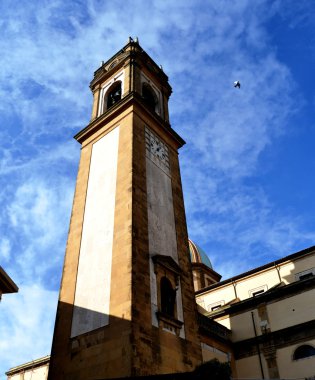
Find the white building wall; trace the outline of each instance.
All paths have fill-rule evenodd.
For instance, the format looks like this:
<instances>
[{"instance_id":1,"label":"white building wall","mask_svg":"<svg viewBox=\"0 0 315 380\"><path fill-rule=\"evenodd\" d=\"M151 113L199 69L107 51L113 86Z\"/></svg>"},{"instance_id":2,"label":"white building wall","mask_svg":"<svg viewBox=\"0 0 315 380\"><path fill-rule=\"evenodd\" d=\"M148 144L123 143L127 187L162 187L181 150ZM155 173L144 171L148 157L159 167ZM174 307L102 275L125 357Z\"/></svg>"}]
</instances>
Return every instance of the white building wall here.
<instances>
[{"instance_id":1,"label":"white building wall","mask_svg":"<svg viewBox=\"0 0 315 380\"><path fill-rule=\"evenodd\" d=\"M281 378L299 378L303 373L303 378L315 376L315 356L305 358L297 360L293 360L293 354L297 347L304 344L308 344L315 347L315 339L309 341L282 348L277 350L277 362L279 370L279 374Z\"/></svg>"},{"instance_id":2,"label":"white building wall","mask_svg":"<svg viewBox=\"0 0 315 380\"><path fill-rule=\"evenodd\" d=\"M268 313L270 321L270 325L271 331L274 331L292 326L309 321L314 320L315 314L315 304L314 300L315 294L314 289L289 297L281 299L277 302L269 303L267 306Z\"/></svg>"},{"instance_id":3,"label":"white building wall","mask_svg":"<svg viewBox=\"0 0 315 380\"><path fill-rule=\"evenodd\" d=\"M48 374L49 363L46 363L46 364L32 368L31 364L30 366L31 367L22 369L15 373L7 376L7 380L47 380Z\"/></svg>"},{"instance_id":4,"label":"white building wall","mask_svg":"<svg viewBox=\"0 0 315 380\"><path fill-rule=\"evenodd\" d=\"M107 325L109 320L110 307L111 266L114 225L115 199L119 132L119 126L99 140L93 145L83 226L78 270L73 315L71 336L73 337Z\"/></svg>"}]
</instances>

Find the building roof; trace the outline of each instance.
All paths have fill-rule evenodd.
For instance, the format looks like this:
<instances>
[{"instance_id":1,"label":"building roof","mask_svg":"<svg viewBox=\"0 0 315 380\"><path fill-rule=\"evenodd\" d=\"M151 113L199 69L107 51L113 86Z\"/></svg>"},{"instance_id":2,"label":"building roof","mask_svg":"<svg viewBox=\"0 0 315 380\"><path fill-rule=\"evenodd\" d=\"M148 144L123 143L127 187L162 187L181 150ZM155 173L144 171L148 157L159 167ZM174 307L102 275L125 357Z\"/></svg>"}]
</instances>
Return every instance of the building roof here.
<instances>
[{"instance_id":1,"label":"building roof","mask_svg":"<svg viewBox=\"0 0 315 380\"><path fill-rule=\"evenodd\" d=\"M266 303L285 298L290 297L315 288L315 277L314 277L301 280L288 284L281 283L274 286L265 292L261 294L254 297L247 298L243 300L235 299L227 304L211 312L204 313L205 316L212 318L218 318L219 316L228 315L242 311L247 310L251 310L259 305L259 304Z\"/></svg>"},{"instance_id":2,"label":"building roof","mask_svg":"<svg viewBox=\"0 0 315 380\"><path fill-rule=\"evenodd\" d=\"M212 269L213 269L211 262L209 258L203 249L198 245L192 241L193 240L188 239L189 244L189 248L191 261L193 263L199 263L203 264Z\"/></svg>"},{"instance_id":3,"label":"building roof","mask_svg":"<svg viewBox=\"0 0 315 380\"><path fill-rule=\"evenodd\" d=\"M305 256L311 254L315 252L315 245L308 248L289 255L268 263L243 273L230 278L219 282L202 289L196 292L196 295L200 294L227 284L232 283L240 279L257 273L261 271L266 270L275 266L280 265L286 262L296 260Z\"/></svg>"},{"instance_id":4,"label":"building roof","mask_svg":"<svg viewBox=\"0 0 315 380\"><path fill-rule=\"evenodd\" d=\"M11 293L19 292L18 291L18 287L2 267L0 265L0 294Z\"/></svg>"},{"instance_id":5,"label":"building roof","mask_svg":"<svg viewBox=\"0 0 315 380\"><path fill-rule=\"evenodd\" d=\"M47 356L37 359L12 368L8 371L6 373L7 376L11 375L24 371L38 367L48 364L49 364L50 360L50 355L47 355Z\"/></svg>"}]
</instances>

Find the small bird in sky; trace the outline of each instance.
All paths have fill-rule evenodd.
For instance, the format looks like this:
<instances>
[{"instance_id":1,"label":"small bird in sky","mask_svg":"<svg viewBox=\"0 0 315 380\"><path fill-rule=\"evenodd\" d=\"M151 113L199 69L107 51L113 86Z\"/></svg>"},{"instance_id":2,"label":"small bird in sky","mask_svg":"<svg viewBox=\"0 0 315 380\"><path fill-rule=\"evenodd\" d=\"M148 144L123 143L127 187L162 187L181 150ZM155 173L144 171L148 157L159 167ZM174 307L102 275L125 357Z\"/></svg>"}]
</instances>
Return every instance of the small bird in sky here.
<instances>
[{"instance_id":1,"label":"small bird in sky","mask_svg":"<svg viewBox=\"0 0 315 380\"><path fill-rule=\"evenodd\" d=\"M234 83L234 87L237 88L239 88L240 90L241 85L239 81L235 81Z\"/></svg>"}]
</instances>

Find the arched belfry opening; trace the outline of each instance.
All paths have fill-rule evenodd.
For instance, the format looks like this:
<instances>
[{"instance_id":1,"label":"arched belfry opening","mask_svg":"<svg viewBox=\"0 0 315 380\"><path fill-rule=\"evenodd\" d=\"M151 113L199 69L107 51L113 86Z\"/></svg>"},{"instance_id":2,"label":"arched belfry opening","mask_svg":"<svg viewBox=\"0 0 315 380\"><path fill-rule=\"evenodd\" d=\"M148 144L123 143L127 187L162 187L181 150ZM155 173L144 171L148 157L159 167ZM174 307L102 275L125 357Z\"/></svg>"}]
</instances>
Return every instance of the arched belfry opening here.
<instances>
[{"instance_id":1,"label":"arched belfry opening","mask_svg":"<svg viewBox=\"0 0 315 380\"><path fill-rule=\"evenodd\" d=\"M175 310L176 294L176 290L174 289L173 288L171 283L168 278L164 276L163 278L162 276L160 283L161 305L161 311L169 316L174 317L175 317Z\"/></svg>"},{"instance_id":2,"label":"arched belfry opening","mask_svg":"<svg viewBox=\"0 0 315 380\"><path fill-rule=\"evenodd\" d=\"M104 110L108 110L111 107L121 99L122 91L122 83L121 81L117 81L112 85L106 93L105 95L105 99L106 109Z\"/></svg>"},{"instance_id":3,"label":"arched belfry opening","mask_svg":"<svg viewBox=\"0 0 315 380\"><path fill-rule=\"evenodd\" d=\"M142 97L145 103L149 109L155 112L156 112L156 108L158 104L158 100L156 95L154 91L151 86L147 83L143 83L142 86Z\"/></svg>"}]
</instances>

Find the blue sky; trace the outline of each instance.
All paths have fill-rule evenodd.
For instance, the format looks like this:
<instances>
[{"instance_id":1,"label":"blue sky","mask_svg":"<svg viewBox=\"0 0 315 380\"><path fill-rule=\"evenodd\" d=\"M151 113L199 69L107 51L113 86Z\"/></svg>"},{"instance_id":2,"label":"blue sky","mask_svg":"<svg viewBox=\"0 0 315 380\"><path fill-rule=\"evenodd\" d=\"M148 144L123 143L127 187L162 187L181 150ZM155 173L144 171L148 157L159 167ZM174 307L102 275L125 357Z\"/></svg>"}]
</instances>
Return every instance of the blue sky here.
<instances>
[{"instance_id":1,"label":"blue sky","mask_svg":"<svg viewBox=\"0 0 315 380\"><path fill-rule=\"evenodd\" d=\"M0 0L0 82L0 263L20 287L18 294L4 296L1 303L0 344L0 380L5 379L4 372L11 367L50 353L53 325L80 150L80 145L71 137L90 122L92 100L89 83L101 61L109 58L126 44L128 36L139 37L140 44L168 75L173 89L170 101L171 126L188 142L179 152L189 234L208 254L215 269L226 278L315 244L314 159L315 123L315 35L314 0L262 0L180 1L151 1L147 0L121 1L80 0L76 1L34 1ZM241 90L233 89L234 80L241 80Z\"/></svg>"}]
</instances>

